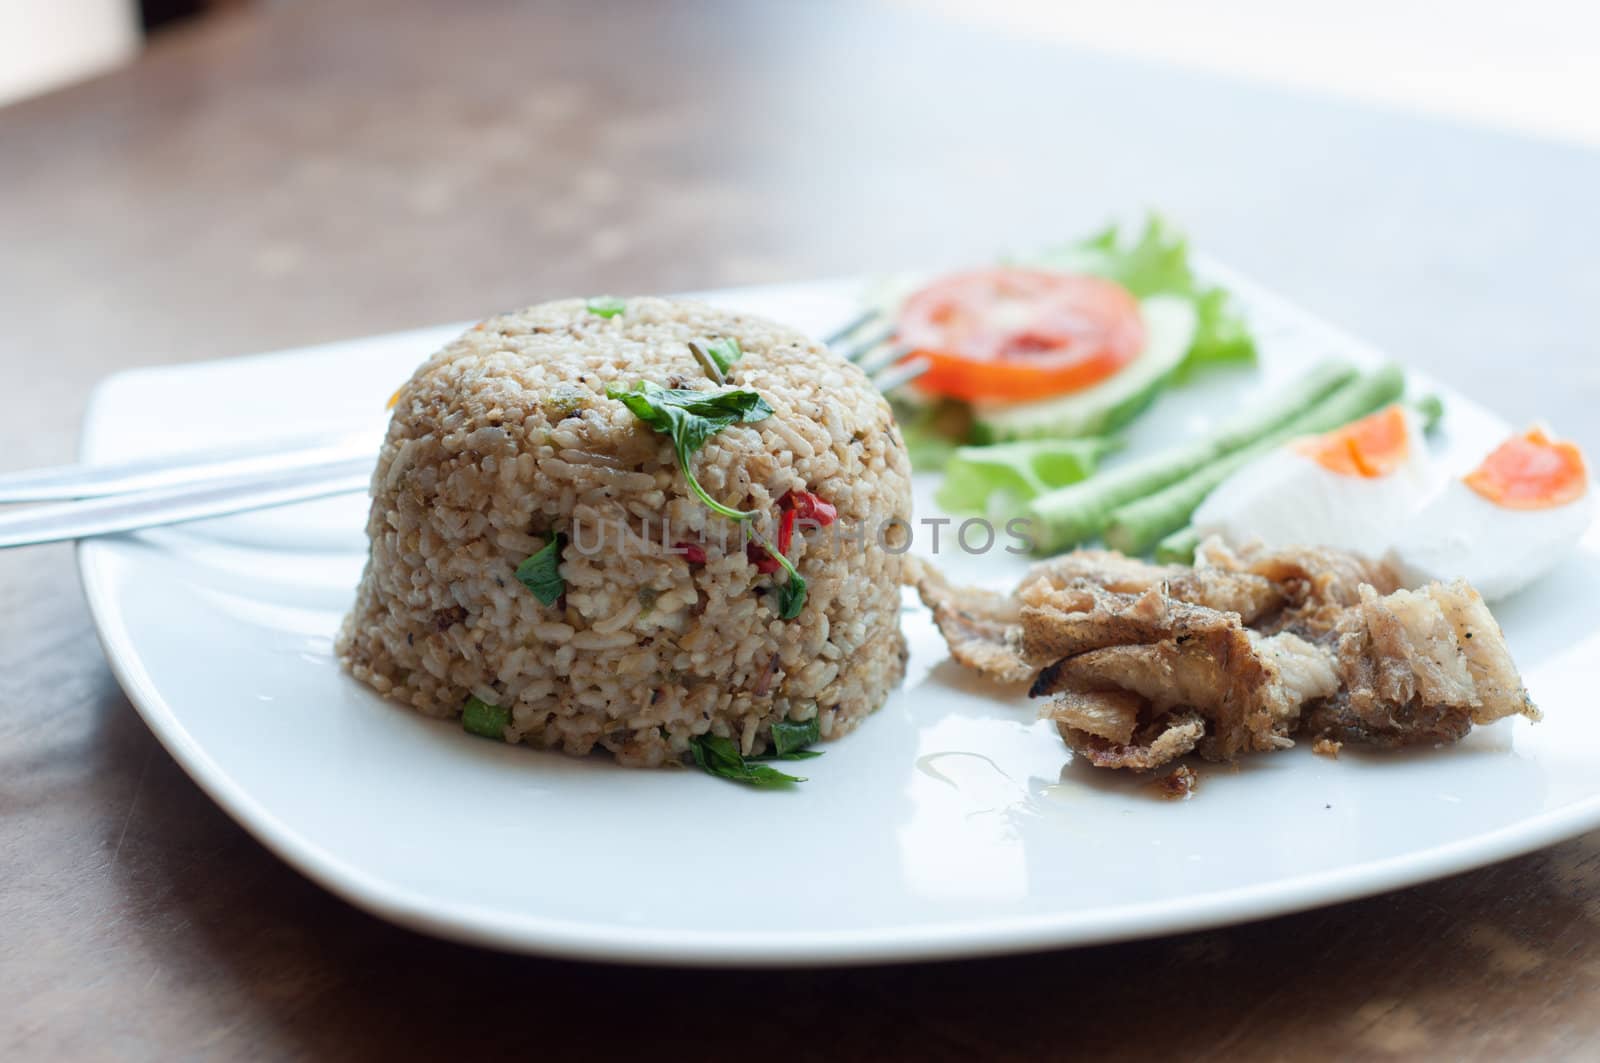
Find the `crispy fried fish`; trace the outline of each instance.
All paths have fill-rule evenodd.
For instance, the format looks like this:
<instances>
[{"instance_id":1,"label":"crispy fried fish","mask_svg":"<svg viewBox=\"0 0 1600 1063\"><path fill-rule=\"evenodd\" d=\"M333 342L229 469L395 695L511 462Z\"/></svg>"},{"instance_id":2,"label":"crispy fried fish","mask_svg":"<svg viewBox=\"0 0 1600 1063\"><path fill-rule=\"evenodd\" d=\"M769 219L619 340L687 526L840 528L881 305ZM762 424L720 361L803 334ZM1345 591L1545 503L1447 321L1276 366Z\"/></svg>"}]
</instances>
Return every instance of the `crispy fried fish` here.
<instances>
[{"instance_id":1,"label":"crispy fried fish","mask_svg":"<svg viewBox=\"0 0 1600 1063\"><path fill-rule=\"evenodd\" d=\"M978 588L955 588L934 566L918 559L909 559L908 569L923 604L929 608L953 658L959 663L999 682L1020 683L1030 679L1035 670L1022 656L1021 603L1015 596Z\"/></svg>"},{"instance_id":2,"label":"crispy fried fish","mask_svg":"<svg viewBox=\"0 0 1600 1063\"><path fill-rule=\"evenodd\" d=\"M1155 565L1111 551L1078 550L1036 565L1009 596L987 589L953 587L934 566L919 561L911 577L956 660L999 682L1028 681L1042 664L1071 652L1071 639L1080 638L1100 646L1121 641L1109 635L1107 624L1161 622L1132 616L1116 619L1131 603L1158 589L1163 600L1235 613L1246 623L1282 609L1286 599L1268 579L1250 572ZM1071 614L1094 611L1096 602L1106 606L1093 616L1077 617ZM1063 616L1063 625L1054 624L1055 615Z\"/></svg>"},{"instance_id":3,"label":"crispy fried fish","mask_svg":"<svg viewBox=\"0 0 1600 1063\"><path fill-rule=\"evenodd\" d=\"M1497 624L1478 594L1463 582L1404 590L1388 566L1345 552L1319 548L1233 551L1213 539L1201 545L1194 568L1151 564L1108 551L1080 550L1035 566L1012 595L955 588L925 565L917 584L958 662L1011 682L1031 679L1030 696L1049 699L1039 715L1054 721L1068 746L1097 766L1150 770L1193 751L1215 761L1292 746L1295 738L1388 745L1459 740L1471 727L1518 713L1537 719Z\"/></svg>"},{"instance_id":4,"label":"crispy fried fish","mask_svg":"<svg viewBox=\"0 0 1600 1063\"><path fill-rule=\"evenodd\" d=\"M1486 724L1518 713L1536 721L1540 716L1521 683L1497 623L1476 591L1460 580L1447 585L1432 584L1418 591L1401 590L1382 597L1371 586L1361 588L1359 604L1343 612L1335 631L1337 661L1342 690L1317 706L1308 717L1305 729L1316 738L1388 746L1457 741L1476 724Z\"/></svg>"}]
</instances>

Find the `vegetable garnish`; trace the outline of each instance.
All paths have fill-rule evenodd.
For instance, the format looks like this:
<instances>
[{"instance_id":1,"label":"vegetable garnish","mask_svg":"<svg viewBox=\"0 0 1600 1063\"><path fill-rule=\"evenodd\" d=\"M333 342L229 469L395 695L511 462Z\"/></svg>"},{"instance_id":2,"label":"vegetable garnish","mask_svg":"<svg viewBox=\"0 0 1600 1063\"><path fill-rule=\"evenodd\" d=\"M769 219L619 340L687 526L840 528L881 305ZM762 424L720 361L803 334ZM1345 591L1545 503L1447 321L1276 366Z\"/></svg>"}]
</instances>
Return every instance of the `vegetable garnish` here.
<instances>
[{"instance_id":1,"label":"vegetable garnish","mask_svg":"<svg viewBox=\"0 0 1600 1063\"><path fill-rule=\"evenodd\" d=\"M737 339L733 337L716 340L701 345L704 351L715 363L723 373L727 373L731 366L740 360L743 356L743 351Z\"/></svg>"},{"instance_id":2,"label":"vegetable garnish","mask_svg":"<svg viewBox=\"0 0 1600 1063\"><path fill-rule=\"evenodd\" d=\"M698 343L691 341L687 344L691 353L700 364L710 379L720 387L726 384L725 369Z\"/></svg>"},{"instance_id":3,"label":"vegetable garnish","mask_svg":"<svg viewBox=\"0 0 1600 1063\"><path fill-rule=\"evenodd\" d=\"M742 756L733 741L727 738L708 734L692 739L690 747L694 762L708 774L765 788L779 787L805 781L805 777L792 776L764 764L751 762Z\"/></svg>"},{"instance_id":4,"label":"vegetable garnish","mask_svg":"<svg viewBox=\"0 0 1600 1063\"><path fill-rule=\"evenodd\" d=\"M515 571L516 578L535 595L541 603L547 606L555 604L565 592L565 582L559 571L560 552L564 544L565 535L557 534L539 550L522 561Z\"/></svg>"},{"instance_id":5,"label":"vegetable garnish","mask_svg":"<svg viewBox=\"0 0 1600 1063\"><path fill-rule=\"evenodd\" d=\"M464 707L461 718L463 729L472 734L487 738L502 739L504 730L511 722L511 713L509 709L489 704L474 696L470 696Z\"/></svg>"},{"instance_id":6,"label":"vegetable garnish","mask_svg":"<svg viewBox=\"0 0 1600 1063\"><path fill-rule=\"evenodd\" d=\"M1187 240L1162 217L1151 214L1136 239L1127 240L1121 227L1113 225L1086 240L1029 259L1028 264L1095 275L1114 281L1140 299L1164 293L1192 300L1198 315L1198 329L1182 369L1187 370L1208 364L1249 363L1256 359L1256 345L1244 321L1224 288L1200 285L1190 264Z\"/></svg>"},{"instance_id":7,"label":"vegetable garnish","mask_svg":"<svg viewBox=\"0 0 1600 1063\"><path fill-rule=\"evenodd\" d=\"M774 748L772 752L752 759L807 759L823 755L821 751L810 750L806 748L820 740L820 724L817 717L804 722L779 721L771 726L771 734Z\"/></svg>"},{"instance_id":8,"label":"vegetable garnish","mask_svg":"<svg viewBox=\"0 0 1600 1063\"><path fill-rule=\"evenodd\" d=\"M708 438L734 423L760 422L773 414L772 408L754 391L735 389L713 392L663 388L643 380L630 391L608 386L606 395L624 403L637 416L656 431L671 436L677 454L679 466L695 496L711 510L734 521L747 522L759 515L759 511L734 509L711 498L698 481L690 466L690 458ZM807 584L782 550L773 550L757 532L751 532L754 543L788 573L789 579L779 587L779 617L786 620L796 618L804 605Z\"/></svg>"},{"instance_id":9,"label":"vegetable garnish","mask_svg":"<svg viewBox=\"0 0 1600 1063\"><path fill-rule=\"evenodd\" d=\"M921 391L968 400L1032 400L1084 389L1116 373L1137 356L1145 344L1145 329L1136 300L1119 284L1094 276L1016 267L1000 267L946 276L910 296L901 307L895 339L931 364L917 383Z\"/></svg>"},{"instance_id":10,"label":"vegetable garnish","mask_svg":"<svg viewBox=\"0 0 1600 1063\"><path fill-rule=\"evenodd\" d=\"M1588 489L1588 473L1582 453L1574 443L1552 440L1541 428L1535 427L1504 442L1464 479L1467 486L1488 501L1504 508L1525 510L1551 508L1568 504L1582 497Z\"/></svg>"},{"instance_id":11,"label":"vegetable garnish","mask_svg":"<svg viewBox=\"0 0 1600 1063\"><path fill-rule=\"evenodd\" d=\"M671 436L681 469L692 491L700 501L715 512L736 521L747 521L758 513L734 509L712 499L699 483L690 466L690 458L709 438L732 424L758 422L772 415L772 408L754 391L735 389L713 392L663 388L648 381L639 381L631 391L607 386L607 397L623 402L641 420L658 432Z\"/></svg>"},{"instance_id":12,"label":"vegetable garnish","mask_svg":"<svg viewBox=\"0 0 1600 1063\"><path fill-rule=\"evenodd\" d=\"M1294 450L1331 472L1350 477L1377 478L1390 474L1404 462L1409 452L1409 434L1404 412L1399 404L1393 404L1377 412L1322 435L1308 438L1293 444Z\"/></svg>"},{"instance_id":13,"label":"vegetable garnish","mask_svg":"<svg viewBox=\"0 0 1600 1063\"><path fill-rule=\"evenodd\" d=\"M589 299L586 303L586 308L589 313L608 319L624 313L626 308L626 301L617 297L603 296Z\"/></svg>"},{"instance_id":14,"label":"vegetable garnish","mask_svg":"<svg viewBox=\"0 0 1600 1063\"><path fill-rule=\"evenodd\" d=\"M780 568L787 572L788 579L778 587L778 612L781 619L788 620L794 619L802 611L806 597L807 585L792 562L786 555L786 551L768 543L759 533L751 530L751 539L746 548L747 557L761 573L774 573ZM779 534L783 536L785 519L789 519L792 533L792 513L786 512L780 515Z\"/></svg>"},{"instance_id":15,"label":"vegetable garnish","mask_svg":"<svg viewBox=\"0 0 1600 1063\"><path fill-rule=\"evenodd\" d=\"M1158 563L1191 565L1194 561L1196 552L1201 538L1195 528L1191 525L1170 534L1158 542L1153 553Z\"/></svg>"},{"instance_id":16,"label":"vegetable garnish","mask_svg":"<svg viewBox=\"0 0 1600 1063\"><path fill-rule=\"evenodd\" d=\"M1028 503L1026 513L1032 522L1031 530L1041 551L1053 552L1101 535L1115 510L1178 482L1228 455L1272 435L1357 378L1356 368L1340 360L1329 360L1314 367L1285 388L1240 413L1199 440L1182 443L1102 472L1082 482L1048 492Z\"/></svg>"},{"instance_id":17,"label":"vegetable garnish","mask_svg":"<svg viewBox=\"0 0 1600 1063\"><path fill-rule=\"evenodd\" d=\"M1100 436L1071 439L1045 439L957 448L945 464L945 477L936 497L940 506L950 512L986 513L992 515L1010 514L1016 507L1048 491L1084 480L1094 472L1102 457L1118 448L1118 442Z\"/></svg>"},{"instance_id":18,"label":"vegetable garnish","mask_svg":"<svg viewBox=\"0 0 1600 1063\"><path fill-rule=\"evenodd\" d=\"M781 509L794 513L799 520L813 521L824 527L831 525L837 519L838 513L837 508L817 494L807 491L790 490L778 500ZM780 536L780 547L787 549L787 543Z\"/></svg>"},{"instance_id":19,"label":"vegetable garnish","mask_svg":"<svg viewBox=\"0 0 1600 1063\"><path fill-rule=\"evenodd\" d=\"M708 375L720 386L726 383L726 375L732 365L742 358L743 352L737 339L730 337L725 339L710 341L704 344L691 341L687 344L691 352L706 370Z\"/></svg>"},{"instance_id":20,"label":"vegetable garnish","mask_svg":"<svg viewBox=\"0 0 1600 1063\"><path fill-rule=\"evenodd\" d=\"M746 548L747 558L763 573L774 573L781 567L789 573L789 579L779 590L780 615L781 619L793 619L802 609L806 594L806 583L787 556L792 544L795 527L801 519L825 527L837 520L837 508L812 492L791 490L783 495L778 502L780 512L776 546L772 547L756 534Z\"/></svg>"},{"instance_id":21,"label":"vegetable garnish","mask_svg":"<svg viewBox=\"0 0 1600 1063\"><path fill-rule=\"evenodd\" d=\"M1238 468L1295 437L1329 432L1399 399L1404 389L1404 374L1396 366L1388 365L1357 376L1255 442L1207 463L1173 483L1112 509L1105 524L1104 538L1109 546L1126 554L1143 554L1167 536L1183 528L1207 495ZM1030 504L1031 515L1059 494L1053 493Z\"/></svg>"},{"instance_id":22,"label":"vegetable garnish","mask_svg":"<svg viewBox=\"0 0 1600 1063\"><path fill-rule=\"evenodd\" d=\"M821 527L830 526L837 518L837 508L812 492L790 490L778 500L780 514L777 538L777 553L787 555L792 544L794 528L800 520L812 522ZM781 566L764 545L753 542L747 545L747 556L760 571L768 573L777 571Z\"/></svg>"}]
</instances>

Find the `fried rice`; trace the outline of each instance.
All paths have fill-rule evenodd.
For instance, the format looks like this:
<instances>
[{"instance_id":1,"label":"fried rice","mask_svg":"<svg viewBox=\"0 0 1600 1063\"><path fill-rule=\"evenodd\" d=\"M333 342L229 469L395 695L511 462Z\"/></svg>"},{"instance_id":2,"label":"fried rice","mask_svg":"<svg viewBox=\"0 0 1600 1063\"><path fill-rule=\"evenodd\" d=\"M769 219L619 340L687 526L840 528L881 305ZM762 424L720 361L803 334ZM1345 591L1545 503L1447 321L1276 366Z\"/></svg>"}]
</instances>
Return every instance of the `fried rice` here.
<instances>
[{"instance_id":1,"label":"fried rice","mask_svg":"<svg viewBox=\"0 0 1600 1063\"><path fill-rule=\"evenodd\" d=\"M636 297L608 318L575 299L544 304L482 322L427 361L401 390L371 486L370 557L336 647L349 672L384 695L433 717L457 717L470 696L509 711L503 739L582 755L601 748L630 766L680 761L698 735L730 737L747 756L767 750L774 722L817 720L822 738L844 734L877 708L903 676L906 649L899 625L901 569L911 507L910 467L889 408L862 372L803 335L769 321L692 302ZM695 452L690 466L711 498L759 513L768 537L787 496L806 491L838 510L832 526L795 535L787 553L807 583L804 605L791 621L778 615L783 572L766 572L734 523L692 495L670 441L605 392L643 380L678 389L754 389L774 411L767 419L724 427ZM518 567L558 536L564 595L547 606L516 577ZM743 353L720 386L688 345L736 339Z\"/></svg>"}]
</instances>

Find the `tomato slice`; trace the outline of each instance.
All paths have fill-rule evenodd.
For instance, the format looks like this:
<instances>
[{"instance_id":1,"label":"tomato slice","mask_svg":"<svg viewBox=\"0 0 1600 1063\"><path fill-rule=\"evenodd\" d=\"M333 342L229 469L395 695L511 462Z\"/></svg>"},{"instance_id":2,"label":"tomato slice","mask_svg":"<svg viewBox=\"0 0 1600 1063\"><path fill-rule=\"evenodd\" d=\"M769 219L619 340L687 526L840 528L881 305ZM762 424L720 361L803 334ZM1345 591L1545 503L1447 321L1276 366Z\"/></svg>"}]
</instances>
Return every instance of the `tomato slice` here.
<instances>
[{"instance_id":1,"label":"tomato slice","mask_svg":"<svg viewBox=\"0 0 1600 1063\"><path fill-rule=\"evenodd\" d=\"M1464 479L1467 486L1489 501L1504 508L1528 510L1566 505L1582 497L1588 490L1588 471L1581 451L1573 443L1553 440L1537 426L1503 443Z\"/></svg>"},{"instance_id":2,"label":"tomato slice","mask_svg":"<svg viewBox=\"0 0 1600 1063\"><path fill-rule=\"evenodd\" d=\"M1116 373L1139 355L1145 344L1145 329L1136 299L1125 288L1103 278L1024 268L1002 267L946 276L911 295L902 305L895 338L932 366L916 383L927 392L970 401L1037 399L1084 389Z\"/></svg>"},{"instance_id":3,"label":"tomato slice","mask_svg":"<svg viewBox=\"0 0 1600 1063\"><path fill-rule=\"evenodd\" d=\"M1380 478L1392 473L1403 464L1409 454L1410 437L1405 416L1400 406L1396 404L1330 432L1298 442L1293 449L1334 473L1360 478Z\"/></svg>"}]
</instances>

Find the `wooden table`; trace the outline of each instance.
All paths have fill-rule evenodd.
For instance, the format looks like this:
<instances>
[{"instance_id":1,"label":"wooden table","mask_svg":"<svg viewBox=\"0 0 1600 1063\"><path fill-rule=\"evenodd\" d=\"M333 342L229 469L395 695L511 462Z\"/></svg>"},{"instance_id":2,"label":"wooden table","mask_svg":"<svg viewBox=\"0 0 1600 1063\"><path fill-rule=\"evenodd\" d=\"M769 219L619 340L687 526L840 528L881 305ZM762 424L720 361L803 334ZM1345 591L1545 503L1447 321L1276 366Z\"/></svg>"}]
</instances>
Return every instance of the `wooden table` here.
<instances>
[{"instance_id":1,"label":"wooden table","mask_svg":"<svg viewBox=\"0 0 1600 1063\"><path fill-rule=\"evenodd\" d=\"M968 259L1092 226L1110 210L1158 203L1188 225L1200 245L1519 419L1540 413L1600 451L1598 156L971 32L890 7L807 3L310 4L263 5L160 40L132 69L0 113L0 468L69 460L88 388L121 366L213 357L445 321L572 291L678 290ZM0 1057L405 1057L456 1051L674 1056L710 1036L765 1057L1038 1057L1095 1051L1124 1056L1572 1056L1600 1053L1600 834L1428 886L1302 915L1164 940L974 963L855 970L748 973L624 969L510 957L436 942L383 924L330 897L271 856L209 802L155 743L108 673L81 600L68 548L0 553Z\"/></svg>"}]
</instances>

